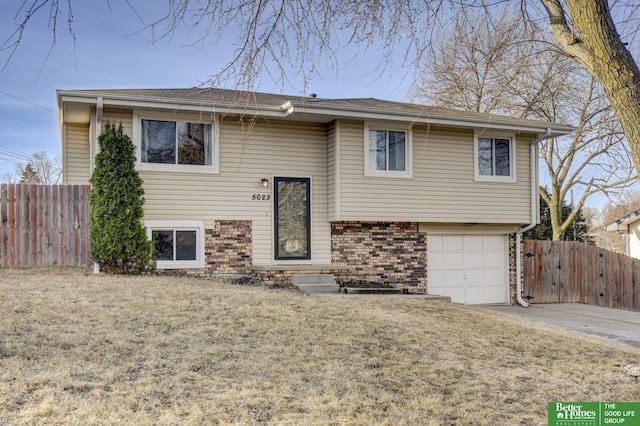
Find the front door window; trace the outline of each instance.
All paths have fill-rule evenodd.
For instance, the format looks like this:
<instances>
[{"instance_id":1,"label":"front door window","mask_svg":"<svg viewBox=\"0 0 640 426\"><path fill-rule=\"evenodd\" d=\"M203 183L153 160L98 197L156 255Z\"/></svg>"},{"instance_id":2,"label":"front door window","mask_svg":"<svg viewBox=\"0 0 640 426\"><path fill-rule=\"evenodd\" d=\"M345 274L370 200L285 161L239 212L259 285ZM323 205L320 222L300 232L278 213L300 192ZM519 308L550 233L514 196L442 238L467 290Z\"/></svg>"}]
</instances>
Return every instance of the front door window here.
<instances>
[{"instance_id":1,"label":"front door window","mask_svg":"<svg viewBox=\"0 0 640 426\"><path fill-rule=\"evenodd\" d=\"M276 177L274 181L275 223L275 259L282 260L311 259L310 247L310 178L292 178Z\"/></svg>"}]
</instances>

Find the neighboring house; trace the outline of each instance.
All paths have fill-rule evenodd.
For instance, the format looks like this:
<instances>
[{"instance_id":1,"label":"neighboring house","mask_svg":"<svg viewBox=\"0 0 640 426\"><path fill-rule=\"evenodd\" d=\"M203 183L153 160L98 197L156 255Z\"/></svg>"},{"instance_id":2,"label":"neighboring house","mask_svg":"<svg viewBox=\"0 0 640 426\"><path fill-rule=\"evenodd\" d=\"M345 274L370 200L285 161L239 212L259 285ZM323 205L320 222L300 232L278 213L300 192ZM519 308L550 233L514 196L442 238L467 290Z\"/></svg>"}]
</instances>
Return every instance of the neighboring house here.
<instances>
[{"instance_id":1,"label":"neighboring house","mask_svg":"<svg viewBox=\"0 0 640 426\"><path fill-rule=\"evenodd\" d=\"M606 231L615 231L625 236L625 255L640 259L640 210L637 210L632 213L624 217L617 220L606 227Z\"/></svg>"},{"instance_id":2,"label":"neighboring house","mask_svg":"<svg viewBox=\"0 0 640 426\"><path fill-rule=\"evenodd\" d=\"M461 303L502 303L515 300L515 232L538 219L537 140L570 133L571 126L373 99L328 99L196 88L190 89L62 90L57 92L62 140L64 184L86 184L91 176L99 132L107 122L121 124L136 146L137 166L145 188L145 225L159 252L158 268L205 275L252 274L272 285L285 285L293 274L332 273L341 280L364 280L389 283L412 292L448 295Z\"/></svg>"}]
</instances>

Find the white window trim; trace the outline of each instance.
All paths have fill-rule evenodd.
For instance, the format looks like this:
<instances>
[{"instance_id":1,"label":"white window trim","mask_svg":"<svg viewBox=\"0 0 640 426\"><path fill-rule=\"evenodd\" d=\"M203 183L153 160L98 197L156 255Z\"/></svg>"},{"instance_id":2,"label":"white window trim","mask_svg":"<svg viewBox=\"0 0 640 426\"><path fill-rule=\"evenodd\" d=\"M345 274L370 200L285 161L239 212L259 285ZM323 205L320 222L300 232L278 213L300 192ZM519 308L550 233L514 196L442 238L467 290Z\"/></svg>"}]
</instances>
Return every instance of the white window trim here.
<instances>
[{"instance_id":1,"label":"white window trim","mask_svg":"<svg viewBox=\"0 0 640 426\"><path fill-rule=\"evenodd\" d=\"M412 141L412 127L400 124L379 122L364 122L364 177L380 177L403 178L413 178L413 173L412 160L413 156ZM392 131L406 131L405 162L406 171L389 171L375 170L370 168L369 153L369 129Z\"/></svg>"},{"instance_id":2,"label":"white window trim","mask_svg":"<svg viewBox=\"0 0 640 426\"><path fill-rule=\"evenodd\" d=\"M133 135L133 142L136 148L136 168L141 171L177 172L194 173L219 173L219 128L216 115L209 119L205 120L200 117L162 113L143 112L135 111L133 115L132 131ZM149 163L145 163L141 161L142 150L141 131L141 122L143 119L148 120L161 120L177 122L185 122L201 124L210 124L212 127L212 145L211 149L212 165L163 164Z\"/></svg>"},{"instance_id":3,"label":"white window trim","mask_svg":"<svg viewBox=\"0 0 640 426\"><path fill-rule=\"evenodd\" d=\"M517 146L515 133L502 132L474 131L474 155L473 159L474 165L474 181L493 182L516 183L516 148ZM509 139L510 143L509 148L510 176L483 175L479 174L478 156L478 138L505 139Z\"/></svg>"},{"instance_id":4,"label":"white window trim","mask_svg":"<svg viewBox=\"0 0 640 426\"><path fill-rule=\"evenodd\" d=\"M205 264L204 257L204 247L205 241L204 222L195 220L145 220L144 225L146 229L148 239L152 240L152 230L156 229L171 230L196 230L196 261L189 260L169 261L157 261L156 264L157 269L179 269L204 268Z\"/></svg>"}]
</instances>

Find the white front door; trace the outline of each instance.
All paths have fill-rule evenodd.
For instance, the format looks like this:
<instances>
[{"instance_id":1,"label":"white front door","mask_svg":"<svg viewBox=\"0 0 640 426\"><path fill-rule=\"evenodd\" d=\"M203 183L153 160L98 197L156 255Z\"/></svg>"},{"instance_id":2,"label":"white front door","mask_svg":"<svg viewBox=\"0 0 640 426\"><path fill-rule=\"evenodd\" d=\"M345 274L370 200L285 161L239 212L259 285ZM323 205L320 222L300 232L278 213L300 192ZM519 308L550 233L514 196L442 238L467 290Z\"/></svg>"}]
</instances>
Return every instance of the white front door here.
<instances>
[{"instance_id":1,"label":"white front door","mask_svg":"<svg viewBox=\"0 0 640 426\"><path fill-rule=\"evenodd\" d=\"M453 302L469 304L503 303L507 301L508 266L507 245L506 235L464 235L442 234L427 234L427 284L429 293L450 296Z\"/></svg>"}]
</instances>

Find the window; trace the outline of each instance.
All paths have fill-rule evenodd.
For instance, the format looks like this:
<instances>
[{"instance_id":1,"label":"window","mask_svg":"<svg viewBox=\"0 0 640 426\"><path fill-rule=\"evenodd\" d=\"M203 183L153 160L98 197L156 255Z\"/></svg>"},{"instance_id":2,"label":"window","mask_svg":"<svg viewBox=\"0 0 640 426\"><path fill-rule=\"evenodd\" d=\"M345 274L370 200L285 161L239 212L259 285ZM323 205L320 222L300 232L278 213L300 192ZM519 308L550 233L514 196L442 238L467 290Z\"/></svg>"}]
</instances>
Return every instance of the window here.
<instances>
[{"instance_id":1,"label":"window","mask_svg":"<svg viewBox=\"0 0 640 426\"><path fill-rule=\"evenodd\" d=\"M365 125L365 176L386 176L407 177L411 176L410 154L411 150L411 139L410 130L406 128L395 128L381 125L371 124Z\"/></svg>"},{"instance_id":2,"label":"window","mask_svg":"<svg viewBox=\"0 0 640 426\"><path fill-rule=\"evenodd\" d=\"M158 260L167 261L185 260L196 261L197 257L196 230L182 230L168 229L166 230L152 230L152 237Z\"/></svg>"},{"instance_id":3,"label":"window","mask_svg":"<svg viewBox=\"0 0 640 426\"><path fill-rule=\"evenodd\" d=\"M175 169L181 171L201 172L206 171L217 172L217 153L218 149L216 140L215 125L212 123L194 122L186 120L177 120L136 116L134 123L134 132L140 154L139 159L139 167L143 170L154 170L158 171Z\"/></svg>"},{"instance_id":4,"label":"window","mask_svg":"<svg viewBox=\"0 0 640 426\"><path fill-rule=\"evenodd\" d=\"M196 221L152 221L144 221L147 228L148 236L153 242L157 257L157 265L158 269L192 268L200 268L204 267L203 253L204 239L204 231L202 222Z\"/></svg>"},{"instance_id":5,"label":"window","mask_svg":"<svg viewBox=\"0 0 640 426\"><path fill-rule=\"evenodd\" d=\"M504 180L513 181L515 178L513 156L513 151L514 137L493 137L477 136L475 145L476 159L475 169L476 179L481 180Z\"/></svg>"}]
</instances>

